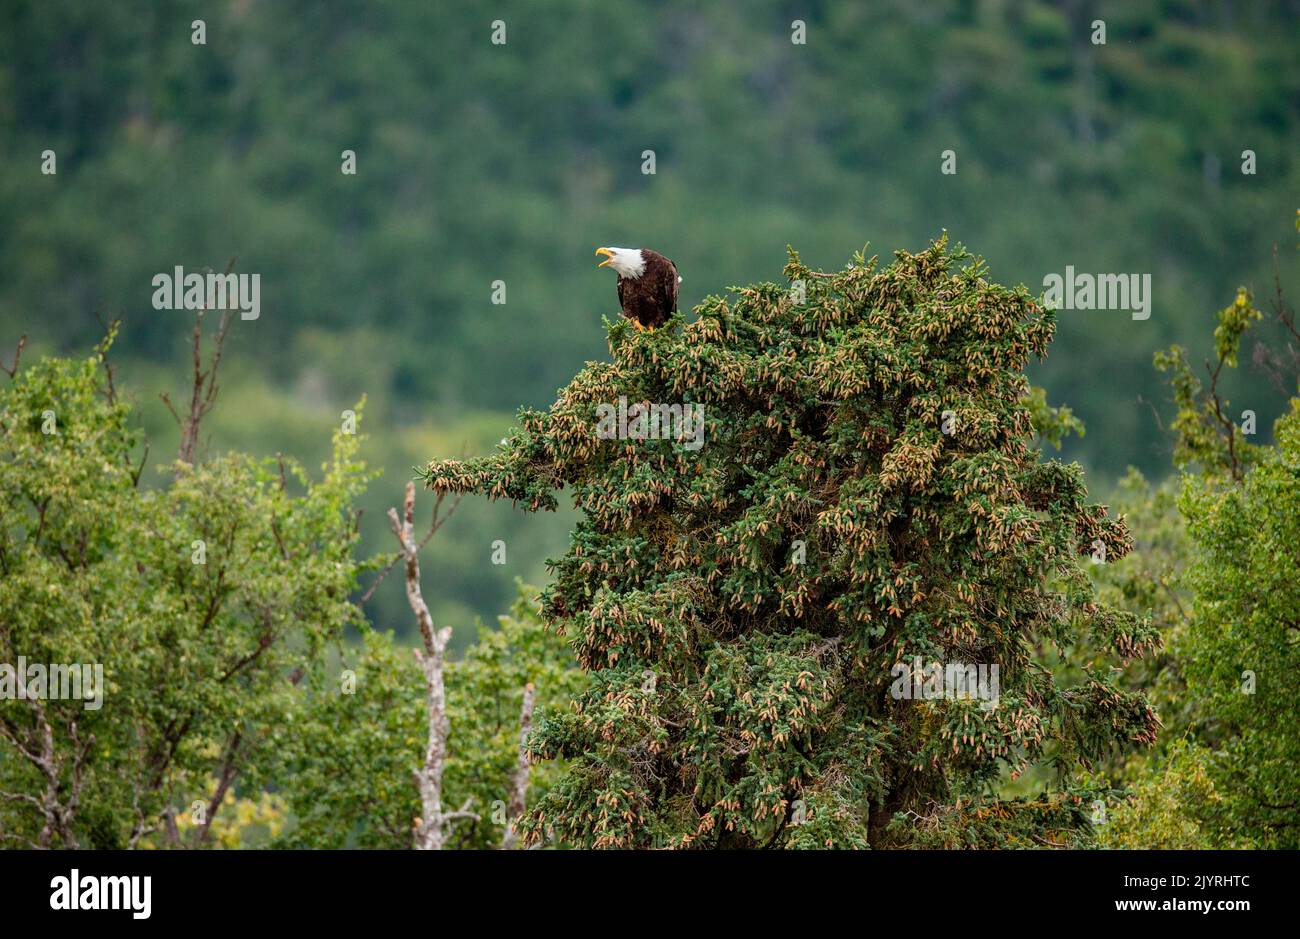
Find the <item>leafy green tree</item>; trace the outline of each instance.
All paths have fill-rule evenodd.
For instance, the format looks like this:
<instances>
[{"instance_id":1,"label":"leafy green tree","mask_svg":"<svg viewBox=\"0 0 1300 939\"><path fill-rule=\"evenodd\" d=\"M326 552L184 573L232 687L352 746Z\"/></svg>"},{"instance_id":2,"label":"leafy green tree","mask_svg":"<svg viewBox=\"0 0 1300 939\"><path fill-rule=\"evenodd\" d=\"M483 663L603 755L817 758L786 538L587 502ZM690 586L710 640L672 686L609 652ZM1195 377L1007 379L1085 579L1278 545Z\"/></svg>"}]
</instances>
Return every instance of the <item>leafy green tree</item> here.
<instances>
[{"instance_id":1,"label":"leafy green tree","mask_svg":"<svg viewBox=\"0 0 1300 939\"><path fill-rule=\"evenodd\" d=\"M569 759L571 768L527 817L526 835L586 847L763 847L1074 843L1088 833L1088 798L1069 777L1120 741L1152 742L1158 721L1143 695L1118 686L1114 666L1149 650L1157 637L1148 620L1097 604L1080 558L1121 558L1131 546L1125 523L1088 502L1080 468L1038 460L1023 368L1029 356L1046 354L1055 319L1024 291L990 284L983 264L945 239L883 267L861 255L834 275L810 271L792 250L784 284L763 283L700 304L697 319L641 335L622 322L609 327L610 363L589 363L546 413L522 410L519 427L491 457L429 464L427 485L440 492L479 492L536 510L556 507L556 491L568 485L583 517L545 595L543 617L565 632L591 682L571 712L554 712L540 722L531 744L539 757ZM702 406L704 441L633 433L611 441L598 432L597 409L620 400ZM963 694L900 701L897 689L917 662L997 664L1001 685L996 708ZM1056 769L1052 790L1032 799L1000 800L998 780L1042 761ZM1062 659L1074 643L1089 643L1097 654L1060 681L1040 652Z\"/></svg>"},{"instance_id":2,"label":"leafy green tree","mask_svg":"<svg viewBox=\"0 0 1300 939\"><path fill-rule=\"evenodd\" d=\"M0 703L0 830L7 841L25 845L110 848L182 844L207 845L216 814L235 785L259 786L268 737L292 709L296 682L319 664L326 647L360 618L350 598L360 564L352 558L357 523L350 506L366 480L356 436L338 433L320 479L313 479L290 459L258 461L233 453L199 465L177 461L170 484L148 490L140 485L139 435L131 426L132 409L119 399L102 369L112 334L93 355L81 360L46 358L20 369L0 394L0 663L87 663L103 667L102 707L88 709L86 701L8 694ZM194 825L177 825L176 814L185 812Z\"/></svg>"},{"instance_id":3,"label":"leafy green tree","mask_svg":"<svg viewBox=\"0 0 1300 939\"><path fill-rule=\"evenodd\" d=\"M1231 834L1248 834L1261 848L1300 848L1300 783L1295 770L1300 761L1300 703L1292 683L1300 667L1300 430L1300 400L1294 400L1291 412L1276 423L1276 446L1235 486L1208 479L1190 478L1180 501L1196 551L1187 576L1193 591L1196 628L1188 632L1185 646L1188 693L1206 722L1217 729L1220 740L1207 771L1224 800L1210 807L1202 806L1215 829Z\"/></svg>"},{"instance_id":4,"label":"leafy green tree","mask_svg":"<svg viewBox=\"0 0 1300 939\"><path fill-rule=\"evenodd\" d=\"M1237 481L1261 454L1261 448L1248 442L1243 430L1228 411L1229 403L1220 392L1220 382L1225 368L1236 369L1243 335L1253 322L1262 319L1262 312L1255 307L1251 293L1242 286L1233 303L1219 312L1214 337L1216 358L1214 364L1205 363L1211 383L1207 389L1190 366L1185 350L1177 345L1156 354L1154 360L1157 370L1170 373L1169 381L1178 411L1171 428L1175 436L1174 462L1181 470L1195 464L1207 473L1228 472Z\"/></svg>"},{"instance_id":5,"label":"leafy green tree","mask_svg":"<svg viewBox=\"0 0 1300 939\"><path fill-rule=\"evenodd\" d=\"M1285 679L1296 665L1294 546L1297 542L1294 496L1298 468L1294 412L1278 423L1276 448L1258 448L1240 483L1228 471L1225 442L1211 470L1185 475L1181 483L1135 489L1135 529L1144 534L1135 553L1104 573L1102 594L1129 608L1150 610L1164 637L1164 651L1145 669L1130 670L1130 679L1145 689L1162 714L1165 744L1147 753L1123 755L1110 771L1129 791L1113 808L1101 833L1101 843L1109 847L1174 849L1297 846L1295 819L1300 792L1294 781L1296 708Z\"/></svg>"},{"instance_id":6,"label":"leafy green tree","mask_svg":"<svg viewBox=\"0 0 1300 939\"><path fill-rule=\"evenodd\" d=\"M1129 768L1134 783L1126 798L1117 801L1108 813L1105 824L1098 826L1097 840L1102 847L1131 850L1199 850L1255 846L1249 840L1238 837L1226 839L1205 824L1206 814L1219 811L1225 797L1217 790L1209 771L1210 751L1185 737L1174 740L1160 759L1152 761L1148 754L1136 755Z\"/></svg>"},{"instance_id":7,"label":"leafy green tree","mask_svg":"<svg viewBox=\"0 0 1300 939\"><path fill-rule=\"evenodd\" d=\"M1180 346L1155 356L1156 367L1167 372L1178 412L1172 424L1175 462L1184 476L1155 487L1133 470L1121 486L1120 504L1128 511L1140 536L1133 555L1098 572L1104 597L1127 609L1150 613L1164 640L1164 651L1141 668L1129 669L1128 680L1147 690L1167 728L1162 745L1145 754L1121 754L1109 769L1132 790L1114 810L1100 840L1112 847L1207 848L1295 845L1296 790L1281 767L1293 757L1292 704L1275 679L1286 672L1295 633L1286 585L1296 567L1285 546L1296 538L1287 515L1294 507L1266 492L1294 476L1296 397L1291 400L1292 413L1277 423L1275 447L1254 445L1231 416L1219 386L1225 369L1236 369L1242 341L1263 315L1245 288L1239 288L1235 301L1217 314L1214 363L1207 362L1208 388L1197 378ZM1278 281L1272 310L1280 328L1280 342L1256 344L1254 359L1280 386L1295 382L1299 335ZM1274 682L1259 684L1257 668L1274 675Z\"/></svg>"}]
</instances>

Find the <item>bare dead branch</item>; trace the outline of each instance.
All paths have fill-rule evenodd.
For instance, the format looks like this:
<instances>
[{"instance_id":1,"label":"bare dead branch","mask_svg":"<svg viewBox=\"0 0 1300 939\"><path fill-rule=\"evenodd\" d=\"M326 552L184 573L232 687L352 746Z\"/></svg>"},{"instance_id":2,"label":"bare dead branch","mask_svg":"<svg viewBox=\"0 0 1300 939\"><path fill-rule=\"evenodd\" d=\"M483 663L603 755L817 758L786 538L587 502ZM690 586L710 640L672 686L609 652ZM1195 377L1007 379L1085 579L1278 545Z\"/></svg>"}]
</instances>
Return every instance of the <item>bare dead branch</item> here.
<instances>
[{"instance_id":1,"label":"bare dead branch","mask_svg":"<svg viewBox=\"0 0 1300 939\"><path fill-rule=\"evenodd\" d=\"M443 814L443 819L447 820L466 819L479 820L480 816L468 808L472 803L472 799L467 799L462 804L461 808L455 811Z\"/></svg>"},{"instance_id":2,"label":"bare dead branch","mask_svg":"<svg viewBox=\"0 0 1300 939\"><path fill-rule=\"evenodd\" d=\"M166 406L178 425L183 424L180 416L173 405L167 392L160 392L159 397Z\"/></svg>"},{"instance_id":3,"label":"bare dead branch","mask_svg":"<svg viewBox=\"0 0 1300 939\"><path fill-rule=\"evenodd\" d=\"M72 830L81 785L80 766L93 739L83 747L77 736L75 720L70 724L74 763L71 795L66 803L59 798L63 790L62 777L65 759L56 753L53 730L43 701L39 696L29 695L23 673L19 670L16 674L17 684L17 700L26 700L31 704L35 722L33 738L21 743L16 731L4 721L0 721L0 732L45 778L45 790L38 800L44 823L37 842L40 848L50 848L56 835L62 842L64 847L77 848L77 842Z\"/></svg>"},{"instance_id":4,"label":"bare dead branch","mask_svg":"<svg viewBox=\"0 0 1300 939\"><path fill-rule=\"evenodd\" d=\"M33 850L41 850L41 846L35 842L12 833L0 831L0 839L8 839L24 845Z\"/></svg>"},{"instance_id":5,"label":"bare dead branch","mask_svg":"<svg viewBox=\"0 0 1300 939\"><path fill-rule=\"evenodd\" d=\"M1286 305L1280 278L1277 246L1275 243L1272 253L1274 288L1273 311L1275 316L1294 340L1300 341L1300 332L1296 326L1293 313Z\"/></svg>"},{"instance_id":6,"label":"bare dead branch","mask_svg":"<svg viewBox=\"0 0 1300 939\"><path fill-rule=\"evenodd\" d=\"M171 846L175 847L179 847L181 842L180 832L175 820L175 812L174 808L170 807L163 812L164 829L167 843Z\"/></svg>"},{"instance_id":7,"label":"bare dead branch","mask_svg":"<svg viewBox=\"0 0 1300 939\"><path fill-rule=\"evenodd\" d=\"M1140 404L1146 404L1151 412L1156 423L1159 431L1163 434L1165 430L1163 422L1159 413L1153 403L1146 399L1143 395L1139 394L1136 398Z\"/></svg>"},{"instance_id":8,"label":"bare dead branch","mask_svg":"<svg viewBox=\"0 0 1300 939\"><path fill-rule=\"evenodd\" d=\"M1216 419L1223 428L1227 444L1232 477L1237 480L1242 480L1242 472L1236 452L1235 440L1236 436L1236 426L1224 416L1222 408L1222 398L1218 391L1217 384L1226 360L1224 356L1220 355L1216 368L1211 370L1208 361L1204 364L1211 378L1209 393L1214 409Z\"/></svg>"},{"instance_id":9,"label":"bare dead branch","mask_svg":"<svg viewBox=\"0 0 1300 939\"><path fill-rule=\"evenodd\" d=\"M12 367L7 367L0 363L0 369L7 373L11 379L14 378L19 367L20 358L26 342L25 334L19 338L14 355Z\"/></svg>"},{"instance_id":10,"label":"bare dead branch","mask_svg":"<svg viewBox=\"0 0 1300 939\"><path fill-rule=\"evenodd\" d=\"M140 781L137 777L132 780L132 809L134 821L128 844L128 850L134 850L142 838L152 833L158 829L158 825L149 822L140 806Z\"/></svg>"},{"instance_id":11,"label":"bare dead branch","mask_svg":"<svg viewBox=\"0 0 1300 939\"><path fill-rule=\"evenodd\" d=\"M150 447L147 437L144 441L143 451L139 465L132 471L132 486L138 488L139 480L147 463Z\"/></svg>"},{"instance_id":12,"label":"bare dead branch","mask_svg":"<svg viewBox=\"0 0 1300 939\"><path fill-rule=\"evenodd\" d=\"M507 809L506 829L501 846L504 851L514 849L518 839L515 822L525 811L529 782L529 762L527 750L527 742L531 729L535 698L535 689L531 682L524 687L520 716L520 733L518 754Z\"/></svg>"},{"instance_id":13,"label":"bare dead branch","mask_svg":"<svg viewBox=\"0 0 1300 939\"><path fill-rule=\"evenodd\" d=\"M212 408L219 389L217 377L232 312L230 308L222 309L217 330L212 341L212 349L207 370L202 369L202 321L205 309L196 311L194 328L191 345L193 378L188 417L181 423L182 429L178 458L181 462L194 465L202 421ZM235 263L232 257L223 274L229 274Z\"/></svg>"},{"instance_id":14,"label":"bare dead branch","mask_svg":"<svg viewBox=\"0 0 1300 939\"><path fill-rule=\"evenodd\" d=\"M287 561L291 559L292 555L287 548L282 538L277 522L273 519L271 523L271 528L281 553L283 559Z\"/></svg>"},{"instance_id":15,"label":"bare dead branch","mask_svg":"<svg viewBox=\"0 0 1300 939\"><path fill-rule=\"evenodd\" d=\"M7 801L26 801L39 808L42 804L41 801L34 796L26 793L13 793L0 790L0 799Z\"/></svg>"},{"instance_id":16,"label":"bare dead branch","mask_svg":"<svg viewBox=\"0 0 1300 939\"><path fill-rule=\"evenodd\" d=\"M423 647L414 651L425 678L428 735L423 766L413 773L421 796L422 814L414 830L415 847L420 850L441 850L454 820L467 817L468 802L459 812L444 813L441 802L443 773L449 724L447 716L444 677L444 655L453 630L450 626L436 629L421 592L417 542L413 530L415 491L414 482L407 482L401 517L394 507L387 511L391 527L399 543L405 563L407 599L419 625Z\"/></svg>"},{"instance_id":17,"label":"bare dead branch","mask_svg":"<svg viewBox=\"0 0 1300 939\"><path fill-rule=\"evenodd\" d=\"M103 392L107 401L111 404L117 402L117 393L115 383L116 368L110 361L108 357L108 348L120 325L120 317L106 323L97 309L94 314L105 336L96 348L100 355L105 374L106 386Z\"/></svg>"},{"instance_id":18,"label":"bare dead branch","mask_svg":"<svg viewBox=\"0 0 1300 939\"><path fill-rule=\"evenodd\" d=\"M418 544L417 550L422 549L443 525L454 513L464 495L459 493L444 517L439 515L440 509L447 493L438 493L433 510L430 527ZM367 603L376 590L399 560L405 556L400 552L392 557L378 575L375 580L359 600L361 604Z\"/></svg>"}]
</instances>

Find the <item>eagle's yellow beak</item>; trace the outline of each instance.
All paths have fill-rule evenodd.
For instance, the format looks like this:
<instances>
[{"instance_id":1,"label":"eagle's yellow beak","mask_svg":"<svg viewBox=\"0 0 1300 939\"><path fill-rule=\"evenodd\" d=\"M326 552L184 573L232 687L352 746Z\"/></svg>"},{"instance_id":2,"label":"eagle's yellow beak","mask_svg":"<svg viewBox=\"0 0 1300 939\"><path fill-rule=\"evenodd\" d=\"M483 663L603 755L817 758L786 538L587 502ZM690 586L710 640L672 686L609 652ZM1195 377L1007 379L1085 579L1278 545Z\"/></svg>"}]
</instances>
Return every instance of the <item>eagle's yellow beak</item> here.
<instances>
[{"instance_id":1,"label":"eagle's yellow beak","mask_svg":"<svg viewBox=\"0 0 1300 939\"><path fill-rule=\"evenodd\" d=\"M598 267L602 267L610 264L614 256L613 252L608 247L598 247L595 252L596 255L605 255L606 259L598 264Z\"/></svg>"}]
</instances>

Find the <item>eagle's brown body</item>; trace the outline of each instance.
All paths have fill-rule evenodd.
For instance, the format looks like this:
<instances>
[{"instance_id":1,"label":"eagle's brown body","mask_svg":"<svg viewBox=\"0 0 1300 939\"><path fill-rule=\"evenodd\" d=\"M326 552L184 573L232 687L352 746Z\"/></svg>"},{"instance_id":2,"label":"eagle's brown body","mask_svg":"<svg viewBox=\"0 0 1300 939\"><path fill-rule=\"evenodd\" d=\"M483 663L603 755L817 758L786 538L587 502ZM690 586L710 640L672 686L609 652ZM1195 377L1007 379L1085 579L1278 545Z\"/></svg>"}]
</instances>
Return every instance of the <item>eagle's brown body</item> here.
<instances>
[{"instance_id":1,"label":"eagle's brown body","mask_svg":"<svg viewBox=\"0 0 1300 939\"><path fill-rule=\"evenodd\" d=\"M640 249L646 265L644 271L637 277L617 276L617 291L623 315L649 329L656 328L666 322L676 308L679 284L679 277L675 264L663 255L648 249Z\"/></svg>"}]
</instances>

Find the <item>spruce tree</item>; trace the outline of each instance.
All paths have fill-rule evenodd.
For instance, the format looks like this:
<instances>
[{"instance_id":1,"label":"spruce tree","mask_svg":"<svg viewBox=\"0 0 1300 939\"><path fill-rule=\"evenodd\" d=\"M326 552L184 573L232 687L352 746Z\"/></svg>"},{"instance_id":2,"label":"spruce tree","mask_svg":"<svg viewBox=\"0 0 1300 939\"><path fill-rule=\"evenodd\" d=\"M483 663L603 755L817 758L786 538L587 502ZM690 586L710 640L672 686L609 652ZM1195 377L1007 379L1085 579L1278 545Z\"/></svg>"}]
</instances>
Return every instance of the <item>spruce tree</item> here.
<instances>
[{"instance_id":1,"label":"spruce tree","mask_svg":"<svg viewBox=\"0 0 1300 939\"><path fill-rule=\"evenodd\" d=\"M1124 522L1088 500L1080 467L1041 459L1033 443L1026 360L1046 355L1055 318L1026 292L990 283L983 263L944 237L919 254L900 252L886 267L860 253L840 273L814 273L791 250L783 284L762 283L715 296L651 334L620 321L608 327L611 362L589 362L547 412L521 410L519 426L490 457L430 463L424 475L431 489L508 498L532 511L556 508L557 491L568 486L582 516L543 596L544 617L567 636L591 682L569 710L541 715L530 743L537 758L567 759L569 771L525 820L525 836L581 847L853 847L1085 843L1095 808L1071 774L1121 744L1152 741L1159 723L1146 698L1115 683L1119 667L1157 642L1149 621L1098 605L1083 565L1122 557L1132 544ZM597 415L624 396L627 401L703 406L703 447L688 439L603 439ZM994 701L936 683L931 665L997 665L1000 679ZM1037 765L1045 785L1028 797L1006 798L1006 781Z\"/></svg>"}]
</instances>

